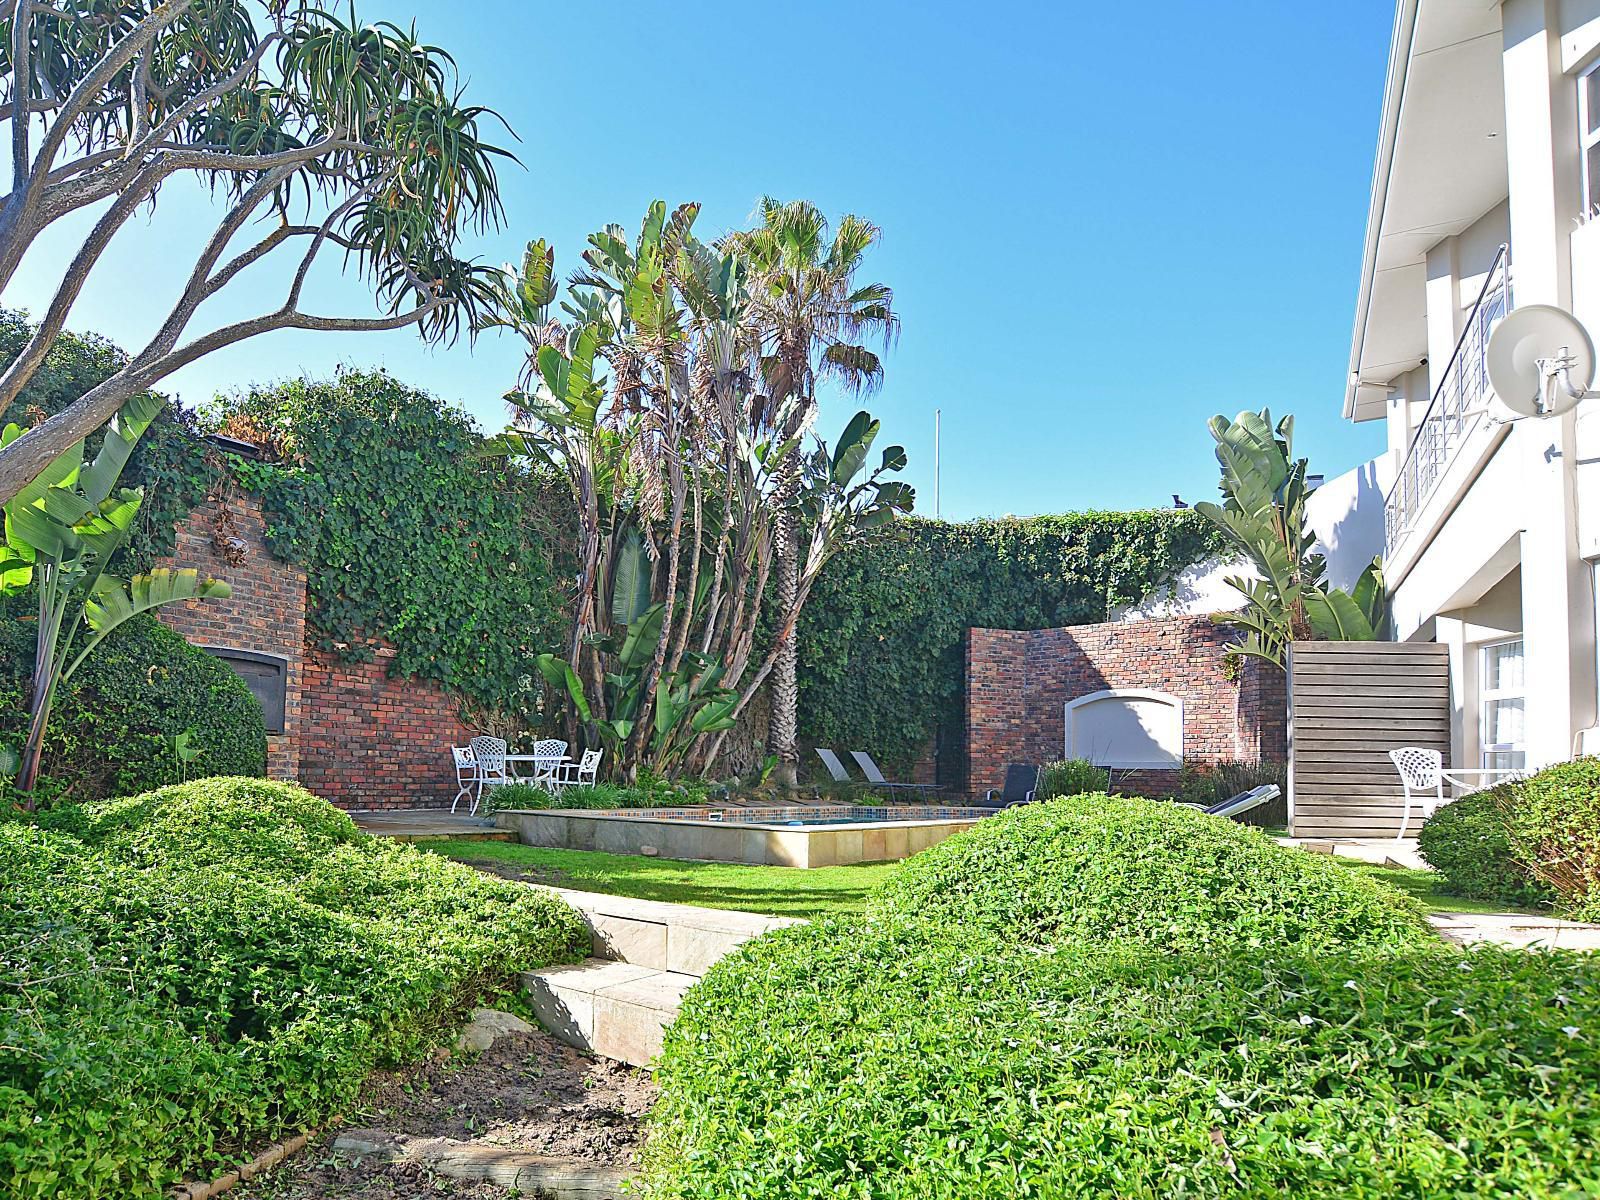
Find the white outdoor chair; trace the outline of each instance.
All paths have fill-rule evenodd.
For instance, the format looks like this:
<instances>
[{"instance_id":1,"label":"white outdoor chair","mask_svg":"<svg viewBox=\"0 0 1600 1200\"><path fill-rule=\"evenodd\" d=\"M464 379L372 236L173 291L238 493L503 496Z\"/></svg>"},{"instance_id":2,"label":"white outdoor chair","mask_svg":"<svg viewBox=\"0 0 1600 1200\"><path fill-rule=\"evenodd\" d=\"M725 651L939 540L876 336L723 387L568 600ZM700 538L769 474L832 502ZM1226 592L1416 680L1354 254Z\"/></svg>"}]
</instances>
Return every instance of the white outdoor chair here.
<instances>
[{"instance_id":1,"label":"white outdoor chair","mask_svg":"<svg viewBox=\"0 0 1600 1200\"><path fill-rule=\"evenodd\" d=\"M1456 797L1445 790L1447 784L1460 789L1465 794L1519 777L1522 771L1505 768L1458 768L1444 770L1442 756L1438 751L1420 747L1402 747L1390 751L1389 756L1401 778L1405 799L1404 814L1395 840L1404 840L1410 822L1413 806L1419 808L1423 822Z\"/></svg>"},{"instance_id":2,"label":"white outdoor chair","mask_svg":"<svg viewBox=\"0 0 1600 1200\"><path fill-rule=\"evenodd\" d=\"M568 746L566 741L558 739L543 739L535 742L532 753L536 756L550 756L555 760L544 766L536 765L532 782L539 785L554 784L556 773L563 764L560 760L565 757Z\"/></svg>"},{"instance_id":3,"label":"white outdoor chair","mask_svg":"<svg viewBox=\"0 0 1600 1200\"><path fill-rule=\"evenodd\" d=\"M580 761L576 763L568 762L556 765L550 782L557 794L567 786L593 786L596 782L598 766L603 752L598 749L584 751Z\"/></svg>"},{"instance_id":4,"label":"white outdoor chair","mask_svg":"<svg viewBox=\"0 0 1600 1200\"><path fill-rule=\"evenodd\" d=\"M453 763L458 783L458 790L452 802L450 811L454 813L460 800L472 793L478 781L477 768L470 746L451 746Z\"/></svg>"},{"instance_id":5,"label":"white outdoor chair","mask_svg":"<svg viewBox=\"0 0 1600 1200\"><path fill-rule=\"evenodd\" d=\"M476 765L475 793L469 812L475 816L485 788L490 788L512 782L507 770L507 743L502 739L485 736L471 738L469 748Z\"/></svg>"}]
</instances>

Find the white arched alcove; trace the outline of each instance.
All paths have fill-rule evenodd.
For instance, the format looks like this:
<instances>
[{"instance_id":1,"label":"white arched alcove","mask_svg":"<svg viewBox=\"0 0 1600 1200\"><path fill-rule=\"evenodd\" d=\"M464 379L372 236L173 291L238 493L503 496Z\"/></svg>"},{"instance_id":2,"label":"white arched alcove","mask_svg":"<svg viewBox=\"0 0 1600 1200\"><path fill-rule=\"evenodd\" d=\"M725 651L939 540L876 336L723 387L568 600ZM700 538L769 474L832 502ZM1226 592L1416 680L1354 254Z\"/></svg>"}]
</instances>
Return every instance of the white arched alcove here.
<instances>
[{"instance_id":1,"label":"white arched alcove","mask_svg":"<svg viewBox=\"0 0 1600 1200\"><path fill-rule=\"evenodd\" d=\"M1183 731L1183 704L1180 698L1160 691L1144 689L1115 689L1093 692L1065 704L1064 757L1086 759L1099 766L1120 769L1176 769L1182 765Z\"/></svg>"}]
</instances>

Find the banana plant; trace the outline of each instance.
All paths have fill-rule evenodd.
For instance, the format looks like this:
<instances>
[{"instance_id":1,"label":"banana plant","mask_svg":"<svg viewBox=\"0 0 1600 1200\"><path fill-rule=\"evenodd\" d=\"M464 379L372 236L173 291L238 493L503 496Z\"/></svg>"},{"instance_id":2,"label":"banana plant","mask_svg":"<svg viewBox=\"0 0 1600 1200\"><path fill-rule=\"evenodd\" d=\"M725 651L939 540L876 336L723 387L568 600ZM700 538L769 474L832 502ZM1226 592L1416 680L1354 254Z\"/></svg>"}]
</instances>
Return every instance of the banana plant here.
<instances>
[{"instance_id":1,"label":"banana plant","mask_svg":"<svg viewBox=\"0 0 1600 1200\"><path fill-rule=\"evenodd\" d=\"M1286 648L1293 640L1376 640L1384 626L1385 600L1381 566L1376 560L1365 569L1351 593L1324 585L1325 558L1314 550L1316 538L1306 517L1307 460L1293 458L1293 418L1287 415L1274 425L1269 410L1242 412L1233 421L1218 414L1208 423L1221 471L1222 504L1199 502L1194 509L1218 527L1254 568L1256 579L1230 575L1226 581L1246 600L1241 611L1218 615L1218 620L1243 632L1239 653L1283 666Z\"/></svg>"},{"instance_id":2,"label":"banana plant","mask_svg":"<svg viewBox=\"0 0 1600 1200\"><path fill-rule=\"evenodd\" d=\"M112 559L125 543L143 499L142 490L116 487L137 442L160 412L163 402L152 394L141 394L127 401L105 429L101 447L92 460L85 461L83 442L76 443L4 506L4 546L0 550L0 596L35 587L39 599L36 644L30 694L30 731L19 758L15 787L30 808L37 781L44 735L58 688L71 679L90 653L116 628L138 614L189 599L225 598L231 592L226 582L200 577L195 570L159 569L124 580L106 573ZM8 446L25 432L12 423L0 431L0 448Z\"/></svg>"}]
</instances>

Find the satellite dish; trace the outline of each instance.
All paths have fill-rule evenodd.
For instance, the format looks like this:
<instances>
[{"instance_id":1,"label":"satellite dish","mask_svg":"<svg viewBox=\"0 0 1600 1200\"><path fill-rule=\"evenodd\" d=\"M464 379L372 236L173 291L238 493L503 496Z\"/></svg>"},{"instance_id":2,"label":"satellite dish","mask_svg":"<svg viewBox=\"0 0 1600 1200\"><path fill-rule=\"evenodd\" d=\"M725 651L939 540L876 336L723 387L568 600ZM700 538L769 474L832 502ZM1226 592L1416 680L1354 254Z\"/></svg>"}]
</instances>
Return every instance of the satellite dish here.
<instances>
[{"instance_id":1,"label":"satellite dish","mask_svg":"<svg viewBox=\"0 0 1600 1200\"><path fill-rule=\"evenodd\" d=\"M1491 332L1485 356L1489 379L1500 400L1521 416L1546 417L1563 414L1594 393L1588 390L1595 377L1595 350L1588 333L1572 314L1550 305L1529 305L1517 308L1499 321Z\"/></svg>"}]
</instances>

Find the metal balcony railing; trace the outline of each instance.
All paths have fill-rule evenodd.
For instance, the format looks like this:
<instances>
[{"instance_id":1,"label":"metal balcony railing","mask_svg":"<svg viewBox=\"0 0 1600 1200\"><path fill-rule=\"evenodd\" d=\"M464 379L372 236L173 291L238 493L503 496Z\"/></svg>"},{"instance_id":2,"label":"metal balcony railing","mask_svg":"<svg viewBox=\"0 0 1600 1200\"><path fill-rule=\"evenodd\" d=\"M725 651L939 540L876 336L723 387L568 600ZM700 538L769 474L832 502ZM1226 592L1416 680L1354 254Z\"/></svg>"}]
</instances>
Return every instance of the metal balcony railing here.
<instances>
[{"instance_id":1,"label":"metal balcony railing","mask_svg":"<svg viewBox=\"0 0 1600 1200\"><path fill-rule=\"evenodd\" d=\"M1386 552L1391 554L1413 526L1460 447L1487 418L1487 407L1493 395L1487 372L1485 356L1491 327L1511 309L1511 287L1508 245L1501 245L1424 417L1411 442L1402 467L1386 501Z\"/></svg>"}]
</instances>

